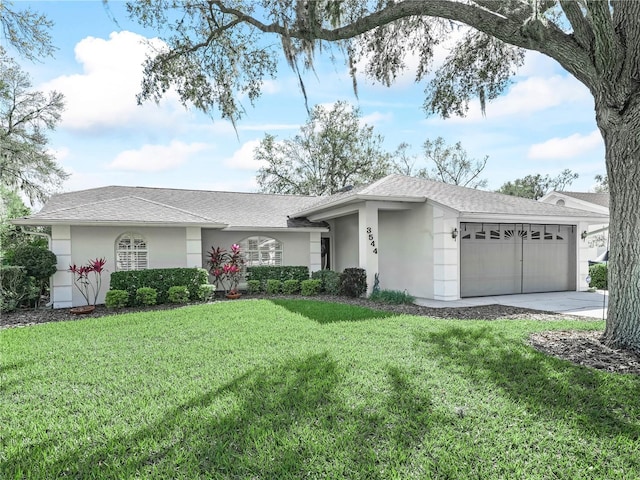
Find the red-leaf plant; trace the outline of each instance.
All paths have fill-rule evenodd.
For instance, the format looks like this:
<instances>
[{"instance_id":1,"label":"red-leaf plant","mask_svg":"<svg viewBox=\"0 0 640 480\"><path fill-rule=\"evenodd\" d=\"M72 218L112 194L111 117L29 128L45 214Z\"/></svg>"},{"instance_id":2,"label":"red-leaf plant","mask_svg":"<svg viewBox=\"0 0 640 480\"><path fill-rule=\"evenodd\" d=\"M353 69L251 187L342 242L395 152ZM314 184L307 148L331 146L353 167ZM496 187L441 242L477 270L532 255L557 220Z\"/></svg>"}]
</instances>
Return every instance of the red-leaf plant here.
<instances>
[{"instance_id":1,"label":"red-leaf plant","mask_svg":"<svg viewBox=\"0 0 640 480\"><path fill-rule=\"evenodd\" d=\"M86 301L88 305L95 305L102 286L102 273L105 269L106 260L103 258L97 258L94 260L89 260L86 265L77 266L76 264L71 265L68 270L74 274L74 284L78 289ZM90 302L93 298L93 303Z\"/></svg>"},{"instance_id":2,"label":"red-leaf plant","mask_svg":"<svg viewBox=\"0 0 640 480\"><path fill-rule=\"evenodd\" d=\"M210 272L214 279L214 283L216 287L220 287L228 293L237 293L238 285L242 277L242 272L245 261L241 252L239 244L232 244L230 253L219 247L211 249L208 253L208 263L210 267Z\"/></svg>"}]
</instances>

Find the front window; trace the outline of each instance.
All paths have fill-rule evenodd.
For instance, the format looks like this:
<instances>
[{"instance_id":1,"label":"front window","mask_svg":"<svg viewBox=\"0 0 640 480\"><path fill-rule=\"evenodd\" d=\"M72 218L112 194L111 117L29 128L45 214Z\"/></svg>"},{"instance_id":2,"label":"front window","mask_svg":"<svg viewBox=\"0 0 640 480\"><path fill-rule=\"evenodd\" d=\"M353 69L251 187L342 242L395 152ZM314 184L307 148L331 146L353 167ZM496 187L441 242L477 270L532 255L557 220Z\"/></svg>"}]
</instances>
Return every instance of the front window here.
<instances>
[{"instance_id":1,"label":"front window","mask_svg":"<svg viewBox=\"0 0 640 480\"><path fill-rule=\"evenodd\" d=\"M118 238L116 242L116 271L144 270L148 268L148 254L147 243L145 239L142 235L133 233L125 233Z\"/></svg>"},{"instance_id":2,"label":"front window","mask_svg":"<svg viewBox=\"0 0 640 480\"><path fill-rule=\"evenodd\" d=\"M247 238L240 243L241 249L244 255L246 267L263 265L276 266L281 266L283 261L283 248L281 242L273 238L262 236L255 236Z\"/></svg>"}]
</instances>

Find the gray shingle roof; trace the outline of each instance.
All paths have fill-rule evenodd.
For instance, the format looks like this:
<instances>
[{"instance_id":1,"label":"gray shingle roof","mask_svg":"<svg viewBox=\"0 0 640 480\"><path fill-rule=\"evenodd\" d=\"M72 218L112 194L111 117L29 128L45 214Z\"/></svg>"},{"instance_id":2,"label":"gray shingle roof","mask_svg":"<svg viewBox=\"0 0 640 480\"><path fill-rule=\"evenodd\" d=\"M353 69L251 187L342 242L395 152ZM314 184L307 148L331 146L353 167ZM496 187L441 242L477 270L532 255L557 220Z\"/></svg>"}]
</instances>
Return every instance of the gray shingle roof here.
<instances>
[{"instance_id":1,"label":"gray shingle roof","mask_svg":"<svg viewBox=\"0 0 640 480\"><path fill-rule=\"evenodd\" d=\"M528 199L453 185L424 179L399 175L390 175L370 185L344 193L324 198L316 202L309 208L299 210L298 214L308 215L334 204L346 203L361 198L393 198L398 200L417 201L421 199L428 199L455 210L463 214L491 214L545 216L559 216L592 217L593 213L565 207L561 207Z\"/></svg>"},{"instance_id":2,"label":"gray shingle roof","mask_svg":"<svg viewBox=\"0 0 640 480\"><path fill-rule=\"evenodd\" d=\"M573 192L561 191L556 193L571 197L608 208L609 208L609 200L610 198L609 193L603 193L581 192Z\"/></svg>"},{"instance_id":3,"label":"gray shingle roof","mask_svg":"<svg viewBox=\"0 0 640 480\"><path fill-rule=\"evenodd\" d=\"M316 201L315 197L230 192L138 187L111 186L53 195L39 213L30 217L36 225L38 220L74 223L91 220L96 223L103 222L134 222L149 223L224 224L231 227L262 228L287 228L287 215L296 210Z\"/></svg>"}]
</instances>

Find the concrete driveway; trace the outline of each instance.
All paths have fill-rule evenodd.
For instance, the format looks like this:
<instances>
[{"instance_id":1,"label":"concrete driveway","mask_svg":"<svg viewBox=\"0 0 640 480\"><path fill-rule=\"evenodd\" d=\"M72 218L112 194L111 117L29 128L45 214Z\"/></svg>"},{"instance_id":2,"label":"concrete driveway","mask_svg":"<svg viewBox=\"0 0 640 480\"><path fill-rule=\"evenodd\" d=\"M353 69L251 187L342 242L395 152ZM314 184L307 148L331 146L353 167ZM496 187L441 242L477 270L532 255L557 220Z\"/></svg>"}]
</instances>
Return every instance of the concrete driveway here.
<instances>
[{"instance_id":1,"label":"concrete driveway","mask_svg":"<svg viewBox=\"0 0 640 480\"><path fill-rule=\"evenodd\" d=\"M454 307L463 307L494 304L499 304L531 309L549 311L573 315L603 319L606 318L608 299L608 292L602 291L594 292L555 292L511 295L465 298L460 300L447 302L428 300L422 300L415 302L421 305L437 308Z\"/></svg>"}]
</instances>

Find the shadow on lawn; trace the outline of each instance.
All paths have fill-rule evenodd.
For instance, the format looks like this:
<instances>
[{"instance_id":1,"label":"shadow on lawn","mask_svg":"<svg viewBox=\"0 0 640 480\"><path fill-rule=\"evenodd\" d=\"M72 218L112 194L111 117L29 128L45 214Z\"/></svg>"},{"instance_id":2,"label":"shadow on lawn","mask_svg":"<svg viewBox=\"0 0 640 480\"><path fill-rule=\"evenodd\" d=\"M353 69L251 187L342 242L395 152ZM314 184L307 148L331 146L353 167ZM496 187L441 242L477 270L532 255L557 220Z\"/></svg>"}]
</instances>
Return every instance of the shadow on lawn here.
<instances>
[{"instance_id":1,"label":"shadow on lawn","mask_svg":"<svg viewBox=\"0 0 640 480\"><path fill-rule=\"evenodd\" d=\"M385 318L397 315L391 312L375 310L363 307L352 305L337 303L319 301L286 299L272 299L271 302L276 305L280 306L293 313L301 315L320 324L324 324L347 321L360 321L381 318Z\"/></svg>"},{"instance_id":2,"label":"shadow on lawn","mask_svg":"<svg viewBox=\"0 0 640 480\"><path fill-rule=\"evenodd\" d=\"M506 337L493 326L474 327L453 327L436 332L420 332L416 334L418 344L429 350L433 349L449 363L462 368L461 375L470 377L475 381L496 385L518 402L526 403L530 409L538 414L560 421L564 419L590 432L595 432L599 435L613 436L622 435L633 441L640 440L640 428L637 420L640 413L640 379L594 371L583 367L578 367L536 351L519 340ZM629 381L637 386L630 390Z\"/></svg>"},{"instance_id":3,"label":"shadow on lawn","mask_svg":"<svg viewBox=\"0 0 640 480\"><path fill-rule=\"evenodd\" d=\"M388 393L375 397L375 406L368 402L363 406L345 404L336 391L343 375L338 364L325 353L291 360L269 368L252 370L221 387L196 397L166 412L160 419L138 430L132 435L114 436L97 445L94 440L105 435L103 430L86 433L95 439L78 438L75 450L46 463L46 457L57 458L58 442L37 445L0 465L5 475L15 477L29 470L34 477L119 478L139 476L157 478L303 478L385 478L381 469L400 466L411 461L411 450L429 430L434 421L430 396L415 386L410 372L397 367L387 367Z\"/></svg>"}]
</instances>

